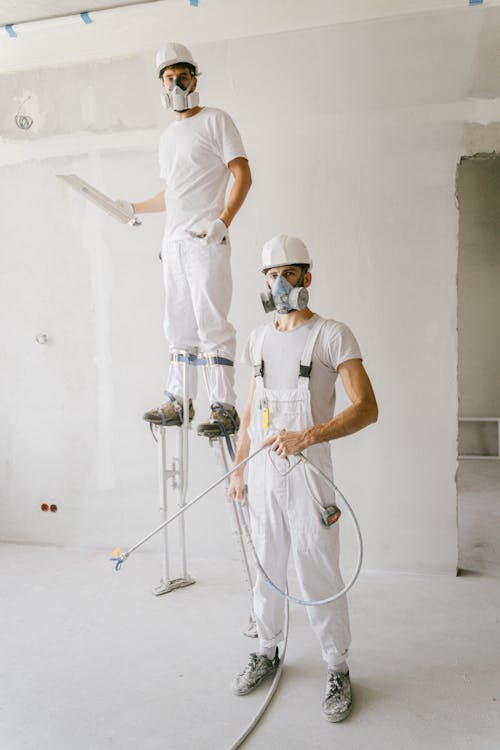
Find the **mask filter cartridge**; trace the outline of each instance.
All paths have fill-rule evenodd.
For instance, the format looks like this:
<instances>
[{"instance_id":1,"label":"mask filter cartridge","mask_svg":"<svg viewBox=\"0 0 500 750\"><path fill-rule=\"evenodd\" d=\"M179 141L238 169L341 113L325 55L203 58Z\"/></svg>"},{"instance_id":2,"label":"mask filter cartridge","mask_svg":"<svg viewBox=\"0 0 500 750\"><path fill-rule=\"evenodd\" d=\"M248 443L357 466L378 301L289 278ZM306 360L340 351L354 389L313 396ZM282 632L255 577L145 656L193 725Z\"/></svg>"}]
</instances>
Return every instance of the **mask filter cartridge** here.
<instances>
[{"instance_id":1,"label":"mask filter cartridge","mask_svg":"<svg viewBox=\"0 0 500 750\"><path fill-rule=\"evenodd\" d=\"M271 290L261 293L261 298L264 309L266 313L275 311L279 314L287 314L294 310L304 310L308 303L309 297L307 289L301 286L293 287L281 274L276 280Z\"/></svg>"},{"instance_id":2,"label":"mask filter cartridge","mask_svg":"<svg viewBox=\"0 0 500 750\"><path fill-rule=\"evenodd\" d=\"M190 93L190 90L193 83L190 84L189 88L184 87L179 79L174 79L173 86L169 89L164 89L161 96L162 103L165 108L171 108L175 111L181 112L198 106L199 102L199 96L197 91Z\"/></svg>"}]
</instances>

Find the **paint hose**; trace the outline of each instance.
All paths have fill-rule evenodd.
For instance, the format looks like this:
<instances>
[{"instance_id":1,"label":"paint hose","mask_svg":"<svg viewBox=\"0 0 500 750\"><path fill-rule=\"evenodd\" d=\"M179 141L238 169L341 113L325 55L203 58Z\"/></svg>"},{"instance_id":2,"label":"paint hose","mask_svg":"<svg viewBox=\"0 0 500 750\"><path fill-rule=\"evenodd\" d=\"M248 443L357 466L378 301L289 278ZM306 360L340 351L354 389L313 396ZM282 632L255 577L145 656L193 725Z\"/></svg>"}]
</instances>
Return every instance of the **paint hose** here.
<instances>
[{"instance_id":1,"label":"paint hose","mask_svg":"<svg viewBox=\"0 0 500 750\"><path fill-rule=\"evenodd\" d=\"M322 477L333 490L338 493L346 507L354 523L358 542L358 561L354 572L348 584L339 592L323 600L309 601L299 599L280 589L270 578L264 569L259 559L251 537L244 509L244 502L236 502L237 514L256 565L270 586L280 594L286 601L283 651L280 655L280 663L269 690L262 704L245 729L230 746L227 750L236 750L240 747L255 728L267 709L278 687L282 672L288 642L289 624L289 600L305 606L313 606L327 604L344 595L354 584L358 578L361 567L363 555L363 543L359 524L352 508L343 494L328 476L301 453L297 460L285 474L289 473L301 463L304 465L304 471L308 465L317 474Z\"/></svg>"},{"instance_id":2,"label":"paint hose","mask_svg":"<svg viewBox=\"0 0 500 750\"><path fill-rule=\"evenodd\" d=\"M267 694L263 702L248 725L232 744L229 746L228 750L236 750L241 746L258 724L268 707L277 690L282 674L286 652L288 642L289 628L289 605L287 600L285 610L284 638L282 651L280 655L280 661L279 665Z\"/></svg>"},{"instance_id":3,"label":"paint hose","mask_svg":"<svg viewBox=\"0 0 500 750\"><path fill-rule=\"evenodd\" d=\"M326 598L317 600L307 600L301 599L281 590L278 585L273 582L262 565L255 548L245 517L241 503L237 503L237 508L241 524L245 535L246 541L250 549L256 565L267 582L278 594L287 600L305 606L319 606L328 604L343 596L352 588L358 577L361 569L363 557L363 544L360 527L356 517L348 501L332 480L303 454L299 452L298 459L287 472L293 471L299 464L304 464L304 471L308 466L327 483L341 498L349 513L354 524L358 545L358 557L355 569L348 583L339 591Z\"/></svg>"}]
</instances>

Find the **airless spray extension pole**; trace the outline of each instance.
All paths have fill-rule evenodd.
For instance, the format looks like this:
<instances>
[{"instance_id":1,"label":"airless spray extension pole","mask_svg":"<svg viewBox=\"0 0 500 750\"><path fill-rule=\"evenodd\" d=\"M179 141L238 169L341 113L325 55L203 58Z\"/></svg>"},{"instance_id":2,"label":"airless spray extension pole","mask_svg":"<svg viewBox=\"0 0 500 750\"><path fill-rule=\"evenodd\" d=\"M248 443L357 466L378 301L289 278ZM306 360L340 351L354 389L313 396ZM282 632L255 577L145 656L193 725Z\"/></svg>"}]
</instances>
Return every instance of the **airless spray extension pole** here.
<instances>
[{"instance_id":1,"label":"airless spray extension pole","mask_svg":"<svg viewBox=\"0 0 500 750\"><path fill-rule=\"evenodd\" d=\"M117 548L114 550L113 555L110 559L116 563L115 569L119 570L124 561L136 550L177 518L184 513L197 502L223 482L236 471L245 465L268 446L262 446L247 457L236 465L229 471L213 483L188 503L183 506L143 538L123 553Z\"/></svg>"}]
</instances>

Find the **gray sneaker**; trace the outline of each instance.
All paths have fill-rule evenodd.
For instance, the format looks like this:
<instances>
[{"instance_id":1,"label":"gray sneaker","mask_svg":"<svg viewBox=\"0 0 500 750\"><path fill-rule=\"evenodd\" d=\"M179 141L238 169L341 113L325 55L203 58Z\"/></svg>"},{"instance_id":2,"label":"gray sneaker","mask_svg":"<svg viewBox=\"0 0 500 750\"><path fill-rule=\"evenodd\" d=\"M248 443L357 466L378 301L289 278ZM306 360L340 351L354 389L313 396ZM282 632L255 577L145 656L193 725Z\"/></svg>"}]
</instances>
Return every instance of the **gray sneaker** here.
<instances>
[{"instance_id":1,"label":"gray sneaker","mask_svg":"<svg viewBox=\"0 0 500 750\"><path fill-rule=\"evenodd\" d=\"M182 424L183 404L177 400L171 401L170 400L159 406L148 411L143 415L143 419L153 424L164 426L179 426ZM189 401L189 422L193 419L195 413L191 398Z\"/></svg>"},{"instance_id":2,"label":"gray sneaker","mask_svg":"<svg viewBox=\"0 0 500 750\"><path fill-rule=\"evenodd\" d=\"M215 403L211 405L211 412L210 416L206 422L199 424L197 429L198 435L209 437L225 436L227 434L232 434L237 433L240 424L240 420L237 412L234 407L225 407L219 403Z\"/></svg>"},{"instance_id":3,"label":"gray sneaker","mask_svg":"<svg viewBox=\"0 0 500 750\"><path fill-rule=\"evenodd\" d=\"M232 692L237 695L245 695L249 693L268 677L272 675L277 671L280 661L278 655L278 649L276 648L275 657L271 660L264 655L251 653L247 664L242 672L236 676L231 685Z\"/></svg>"},{"instance_id":4,"label":"gray sneaker","mask_svg":"<svg viewBox=\"0 0 500 750\"><path fill-rule=\"evenodd\" d=\"M329 670L326 686L325 697L322 704L322 710L326 719L331 722L339 722L345 719L350 714L352 707L351 685L350 681L349 672L345 673Z\"/></svg>"}]
</instances>

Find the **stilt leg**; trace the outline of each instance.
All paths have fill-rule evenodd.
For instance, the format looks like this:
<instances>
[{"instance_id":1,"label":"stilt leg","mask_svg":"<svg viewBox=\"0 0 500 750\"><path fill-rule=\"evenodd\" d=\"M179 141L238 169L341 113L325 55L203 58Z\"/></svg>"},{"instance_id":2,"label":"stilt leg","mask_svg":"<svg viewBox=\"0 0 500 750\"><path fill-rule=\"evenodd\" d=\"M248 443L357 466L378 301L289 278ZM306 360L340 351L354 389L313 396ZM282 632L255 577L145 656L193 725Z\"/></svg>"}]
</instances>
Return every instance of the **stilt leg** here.
<instances>
[{"instance_id":1,"label":"stilt leg","mask_svg":"<svg viewBox=\"0 0 500 750\"><path fill-rule=\"evenodd\" d=\"M177 496L177 505L179 509L185 506L188 488L189 455L189 415L188 370L190 363L190 357L189 352L178 352L179 360L183 362L183 423L179 428L175 428L177 432L177 457L173 457L171 470L167 468L166 427L157 427L160 435L158 442L160 482L160 508L163 520L167 519L167 484L170 479ZM187 573L186 533L185 535L185 517L183 513L178 518L181 576L174 579L170 578L169 565L168 527L164 527L164 545L162 561L162 578L159 585L153 590L156 596L167 593L174 589L191 585L196 581Z\"/></svg>"},{"instance_id":2,"label":"stilt leg","mask_svg":"<svg viewBox=\"0 0 500 750\"><path fill-rule=\"evenodd\" d=\"M245 636L250 637L257 637L255 618L253 611L253 578L249 558L245 544L240 521L235 504L232 502L227 504L231 518L231 522L236 543L244 573L244 577L250 601L250 610L247 628L243 631ZM228 472L230 468L228 458L225 449L225 440L221 437L210 439L211 444L217 442L218 444L219 462L224 473ZM231 438L232 444L234 453L234 438ZM229 477L226 484L229 485Z\"/></svg>"}]
</instances>

